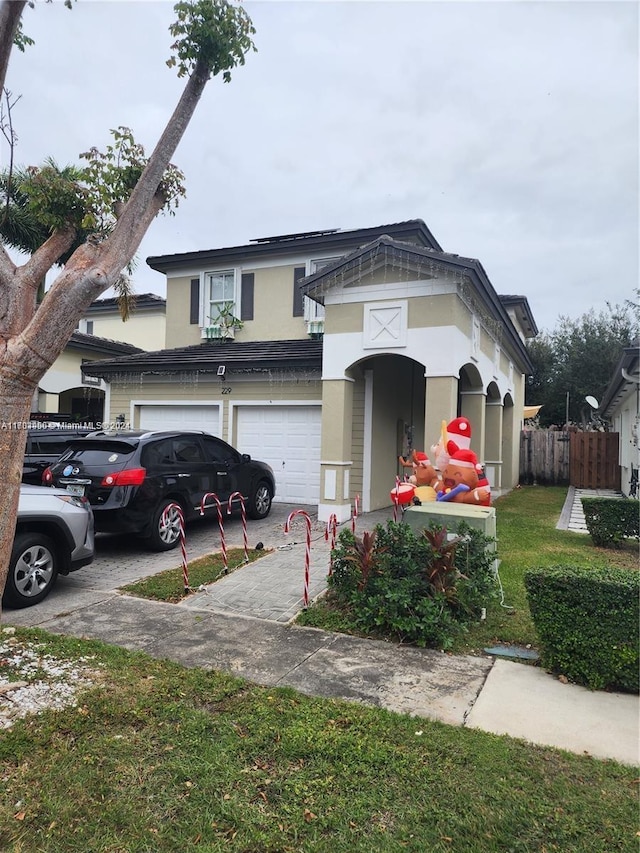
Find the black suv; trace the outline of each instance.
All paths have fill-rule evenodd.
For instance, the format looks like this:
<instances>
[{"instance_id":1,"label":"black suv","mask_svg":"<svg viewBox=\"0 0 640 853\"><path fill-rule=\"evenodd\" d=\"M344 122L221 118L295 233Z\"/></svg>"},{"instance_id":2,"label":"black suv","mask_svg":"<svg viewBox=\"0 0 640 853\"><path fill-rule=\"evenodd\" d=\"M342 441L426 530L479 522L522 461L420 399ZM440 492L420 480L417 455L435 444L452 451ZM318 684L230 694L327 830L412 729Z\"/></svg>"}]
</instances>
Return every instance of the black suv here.
<instances>
[{"instance_id":1,"label":"black suv","mask_svg":"<svg viewBox=\"0 0 640 853\"><path fill-rule=\"evenodd\" d=\"M86 436L91 430L87 428L36 426L28 428L23 466L22 483L33 485L42 485L42 476L47 467L57 460L67 447L70 441L77 438Z\"/></svg>"},{"instance_id":2,"label":"black suv","mask_svg":"<svg viewBox=\"0 0 640 853\"><path fill-rule=\"evenodd\" d=\"M44 472L43 482L88 498L94 513L96 532L132 533L144 538L152 550L163 551L175 547L179 541L179 513L174 508L164 513L170 504L180 504L185 521L200 516L201 501L206 493L215 493L226 511L229 499L236 492L243 496L247 516L259 520L269 514L275 489L274 473L268 465L239 452L222 440L207 433L178 431L150 432L124 430L113 433L97 432L71 442L59 460ZM208 499L206 514L218 513L213 499ZM231 506L240 508L240 499L235 497Z\"/></svg>"}]
</instances>

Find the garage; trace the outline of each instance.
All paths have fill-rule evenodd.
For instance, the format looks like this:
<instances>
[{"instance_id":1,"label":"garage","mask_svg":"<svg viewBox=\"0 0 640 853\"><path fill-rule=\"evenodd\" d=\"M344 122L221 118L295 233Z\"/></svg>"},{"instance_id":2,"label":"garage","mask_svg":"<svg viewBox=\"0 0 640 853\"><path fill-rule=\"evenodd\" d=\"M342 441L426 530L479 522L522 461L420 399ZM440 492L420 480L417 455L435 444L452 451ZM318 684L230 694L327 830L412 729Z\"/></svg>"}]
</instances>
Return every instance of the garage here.
<instances>
[{"instance_id":1,"label":"garage","mask_svg":"<svg viewBox=\"0 0 640 853\"><path fill-rule=\"evenodd\" d=\"M276 502L306 505L319 503L320 491L321 406L309 405L237 406L237 449L271 465L274 471L276 482Z\"/></svg>"},{"instance_id":2,"label":"garage","mask_svg":"<svg viewBox=\"0 0 640 853\"><path fill-rule=\"evenodd\" d=\"M137 410L139 427L146 430L202 430L220 437L220 404L198 405L187 405L183 402L174 404L165 404L146 403L136 405L134 410Z\"/></svg>"}]
</instances>

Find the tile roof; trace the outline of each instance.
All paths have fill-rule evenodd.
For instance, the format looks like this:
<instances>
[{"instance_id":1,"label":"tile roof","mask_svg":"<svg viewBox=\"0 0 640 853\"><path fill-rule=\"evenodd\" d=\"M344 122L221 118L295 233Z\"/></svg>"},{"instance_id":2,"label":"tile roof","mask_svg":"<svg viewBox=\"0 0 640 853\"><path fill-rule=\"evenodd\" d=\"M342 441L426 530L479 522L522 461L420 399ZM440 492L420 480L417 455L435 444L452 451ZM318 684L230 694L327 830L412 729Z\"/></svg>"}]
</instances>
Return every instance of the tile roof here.
<instances>
[{"instance_id":1,"label":"tile roof","mask_svg":"<svg viewBox=\"0 0 640 853\"><path fill-rule=\"evenodd\" d=\"M239 373L265 373L274 369L302 370L322 370L322 340L301 339L297 340L240 342L236 341L209 341L181 348L141 353L116 359L96 361L83 365L83 369L88 375L106 378L121 374L136 374L140 373L169 374L182 373L186 371L216 374L219 366L224 365L227 371Z\"/></svg>"}]
</instances>

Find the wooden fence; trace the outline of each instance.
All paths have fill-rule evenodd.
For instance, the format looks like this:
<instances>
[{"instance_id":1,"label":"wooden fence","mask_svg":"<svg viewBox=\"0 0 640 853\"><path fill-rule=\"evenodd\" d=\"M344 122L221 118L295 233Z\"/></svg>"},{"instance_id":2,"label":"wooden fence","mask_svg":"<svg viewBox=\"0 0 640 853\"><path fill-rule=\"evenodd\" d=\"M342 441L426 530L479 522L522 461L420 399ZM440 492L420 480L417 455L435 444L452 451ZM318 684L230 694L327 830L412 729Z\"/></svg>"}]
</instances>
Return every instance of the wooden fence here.
<instances>
[{"instance_id":1,"label":"wooden fence","mask_svg":"<svg viewBox=\"0 0 640 853\"><path fill-rule=\"evenodd\" d=\"M520 450L520 483L528 485L571 485L579 488L619 490L621 481L618 453L618 433L584 432L568 432L537 430L528 430L521 433Z\"/></svg>"}]
</instances>

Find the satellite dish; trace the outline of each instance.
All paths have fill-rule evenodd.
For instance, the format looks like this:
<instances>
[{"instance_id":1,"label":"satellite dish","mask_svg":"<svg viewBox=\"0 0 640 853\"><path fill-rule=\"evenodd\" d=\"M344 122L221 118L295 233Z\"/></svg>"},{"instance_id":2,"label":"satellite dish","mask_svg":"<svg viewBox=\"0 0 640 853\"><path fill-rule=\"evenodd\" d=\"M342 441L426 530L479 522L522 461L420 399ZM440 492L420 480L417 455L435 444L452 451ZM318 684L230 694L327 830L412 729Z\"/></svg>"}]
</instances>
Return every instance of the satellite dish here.
<instances>
[{"instance_id":1,"label":"satellite dish","mask_svg":"<svg viewBox=\"0 0 640 853\"><path fill-rule=\"evenodd\" d=\"M586 397L585 396L585 400L593 409L597 409L599 406L598 400L594 397L590 395Z\"/></svg>"}]
</instances>

